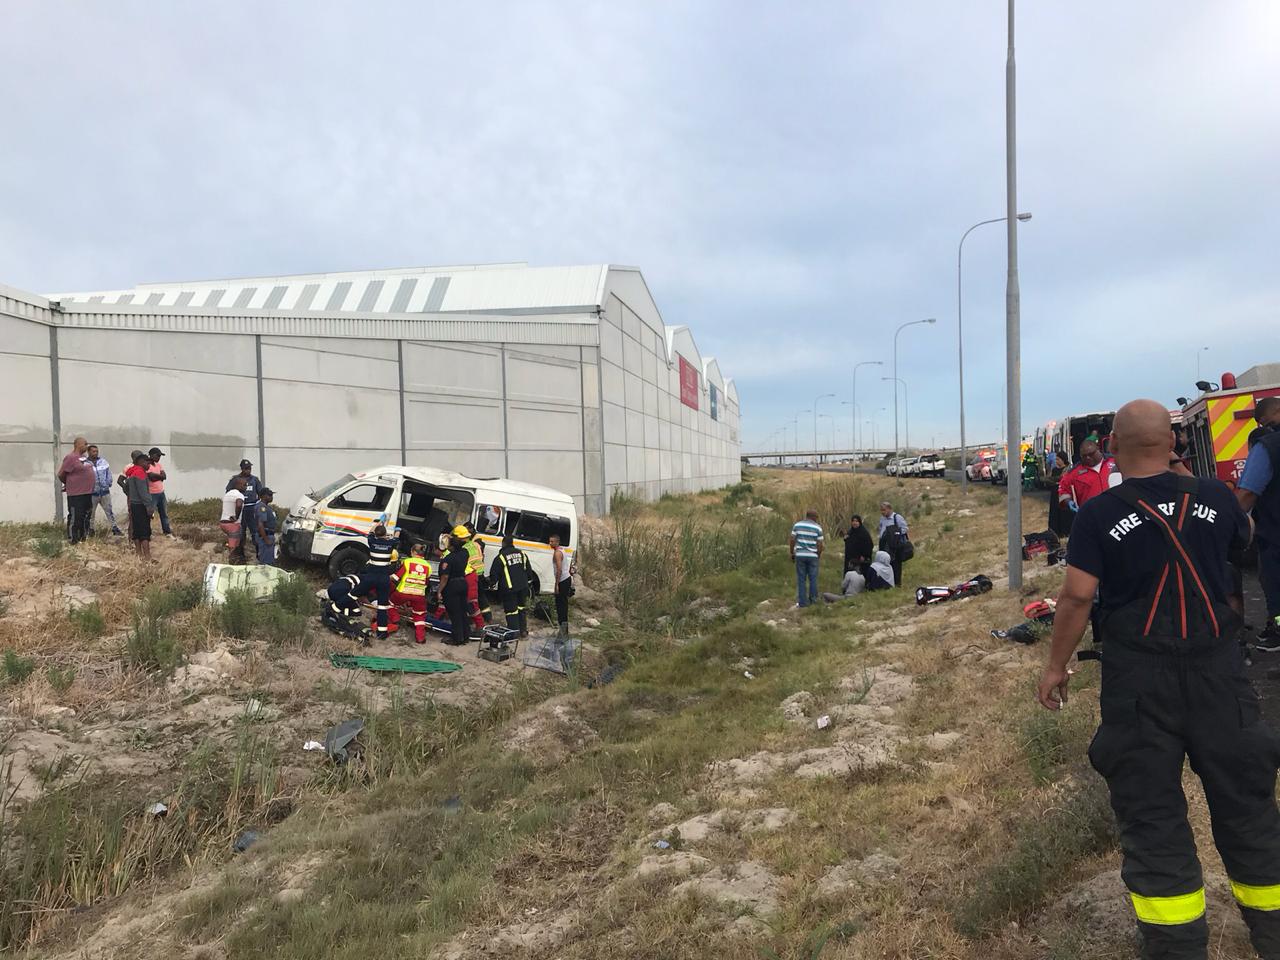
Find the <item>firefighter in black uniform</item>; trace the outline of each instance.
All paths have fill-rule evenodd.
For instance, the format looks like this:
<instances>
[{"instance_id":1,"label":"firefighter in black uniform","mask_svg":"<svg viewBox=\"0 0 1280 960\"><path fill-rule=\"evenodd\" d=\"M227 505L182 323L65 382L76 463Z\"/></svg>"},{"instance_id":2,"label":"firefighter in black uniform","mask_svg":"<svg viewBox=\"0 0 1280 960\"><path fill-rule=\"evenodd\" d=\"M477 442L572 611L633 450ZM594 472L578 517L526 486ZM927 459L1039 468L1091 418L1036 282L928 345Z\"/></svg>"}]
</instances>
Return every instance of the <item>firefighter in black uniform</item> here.
<instances>
[{"instance_id":1,"label":"firefighter in black uniform","mask_svg":"<svg viewBox=\"0 0 1280 960\"><path fill-rule=\"evenodd\" d=\"M529 584L527 556L514 545L513 532L507 531L504 537L493 567L493 576L506 617L507 627L519 631L521 637L527 637L526 608Z\"/></svg>"},{"instance_id":2,"label":"firefighter in black uniform","mask_svg":"<svg viewBox=\"0 0 1280 960\"><path fill-rule=\"evenodd\" d=\"M1088 750L1091 764L1107 781L1121 836L1124 884L1129 888L1147 960L1204 960L1207 956L1206 896L1181 784L1185 756L1202 781L1212 820L1214 838L1257 953L1266 960L1280 960L1280 816L1274 795L1280 742L1261 721L1258 698L1244 674L1242 650L1236 639L1241 619L1227 606L1227 554L1230 544L1248 540L1251 525L1228 489L1217 480L1180 477L1168 471L1172 438L1167 411L1155 401L1139 400L1125 405L1115 417L1112 445L1125 481L1082 506L1073 524L1064 585L1058 601L1049 660L1037 696L1046 709L1060 709L1067 699L1068 661L1080 639L1098 588L1106 639L1102 649L1101 724Z\"/></svg>"}]
</instances>

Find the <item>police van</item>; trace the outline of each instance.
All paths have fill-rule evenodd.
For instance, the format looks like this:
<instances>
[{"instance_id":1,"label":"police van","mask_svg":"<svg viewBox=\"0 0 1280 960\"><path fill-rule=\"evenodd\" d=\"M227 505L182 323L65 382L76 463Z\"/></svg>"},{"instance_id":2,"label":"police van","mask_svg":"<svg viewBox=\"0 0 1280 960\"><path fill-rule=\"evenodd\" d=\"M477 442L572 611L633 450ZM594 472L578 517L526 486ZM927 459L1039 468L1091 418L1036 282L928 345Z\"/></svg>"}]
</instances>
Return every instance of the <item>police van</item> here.
<instances>
[{"instance_id":1,"label":"police van","mask_svg":"<svg viewBox=\"0 0 1280 960\"><path fill-rule=\"evenodd\" d=\"M555 579L549 537L558 535L568 563L576 553L578 534L577 510L571 496L550 488L501 478L478 479L440 469L392 465L346 475L302 496L292 508L283 526L282 544L285 554L300 561L326 565L332 579L360 571L368 557L366 536L385 515L388 528L398 526L403 550L413 543L424 543L430 557L442 536L464 522L474 523L478 540L485 544L486 574L490 574L505 532L512 531L515 543L530 559L531 592L553 592Z\"/></svg>"}]
</instances>

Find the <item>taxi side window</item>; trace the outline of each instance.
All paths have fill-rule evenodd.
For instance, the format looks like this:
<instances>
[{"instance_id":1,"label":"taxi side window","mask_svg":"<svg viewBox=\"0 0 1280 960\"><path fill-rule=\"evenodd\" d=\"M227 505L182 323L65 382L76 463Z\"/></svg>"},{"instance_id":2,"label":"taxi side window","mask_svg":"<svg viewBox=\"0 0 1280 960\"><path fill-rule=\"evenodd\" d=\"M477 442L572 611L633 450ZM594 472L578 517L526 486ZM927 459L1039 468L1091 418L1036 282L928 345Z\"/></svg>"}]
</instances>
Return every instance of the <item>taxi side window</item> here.
<instances>
[{"instance_id":1,"label":"taxi side window","mask_svg":"<svg viewBox=\"0 0 1280 960\"><path fill-rule=\"evenodd\" d=\"M369 484L360 484L345 491L331 501L331 506L336 508L366 511L384 511L390 501L392 493L392 488Z\"/></svg>"},{"instance_id":2,"label":"taxi side window","mask_svg":"<svg viewBox=\"0 0 1280 960\"><path fill-rule=\"evenodd\" d=\"M503 510L500 506L482 504L478 506L475 524L477 533L495 535L499 533L501 529Z\"/></svg>"},{"instance_id":3,"label":"taxi side window","mask_svg":"<svg viewBox=\"0 0 1280 960\"><path fill-rule=\"evenodd\" d=\"M547 544L552 534L559 534L561 545L569 545L571 525L568 518L528 511L522 512L508 511L508 531L513 529L516 539Z\"/></svg>"}]
</instances>

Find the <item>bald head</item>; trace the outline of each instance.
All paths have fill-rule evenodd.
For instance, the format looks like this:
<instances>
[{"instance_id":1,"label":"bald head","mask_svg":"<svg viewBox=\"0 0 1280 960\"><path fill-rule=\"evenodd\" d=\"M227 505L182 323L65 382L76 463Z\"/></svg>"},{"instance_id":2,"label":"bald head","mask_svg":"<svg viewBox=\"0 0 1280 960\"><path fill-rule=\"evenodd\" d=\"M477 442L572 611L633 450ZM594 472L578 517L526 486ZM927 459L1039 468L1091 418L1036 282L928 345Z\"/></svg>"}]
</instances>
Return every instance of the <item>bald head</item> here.
<instances>
[{"instance_id":1,"label":"bald head","mask_svg":"<svg viewBox=\"0 0 1280 960\"><path fill-rule=\"evenodd\" d=\"M1167 472L1174 440L1168 411L1156 401L1140 398L1123 405L1115 416L1112 435L1112 449L1121 473L1126 478L1152 476Z\"/></svg>"},{"instance_id":2,"label":"bald head","mask_svg":"<svg viewBox=\"0 0 1280 960\"><path fill-rule=\"evenodd\" d=\"M1254 411L1254 418L1261 425L1274 425L1280 422L1280 396L1270 396L1264 398L1256 404Z\"/></svg>"}]
</instances>

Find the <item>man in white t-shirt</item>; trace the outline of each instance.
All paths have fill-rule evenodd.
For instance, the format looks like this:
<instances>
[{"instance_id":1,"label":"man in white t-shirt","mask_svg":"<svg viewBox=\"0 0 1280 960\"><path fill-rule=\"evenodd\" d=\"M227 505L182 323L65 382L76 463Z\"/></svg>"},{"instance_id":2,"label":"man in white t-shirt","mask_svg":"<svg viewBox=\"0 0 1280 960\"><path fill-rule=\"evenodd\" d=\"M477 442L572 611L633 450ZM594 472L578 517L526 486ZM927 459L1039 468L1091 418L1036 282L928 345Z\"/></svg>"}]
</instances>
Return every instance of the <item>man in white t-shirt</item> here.
<instances>
[{"instance_id":1,"label":"man in white t-shirt","mask_svg":"<svg viewBox=\"0 0 1280 960\"><path fill-rule=\"evenodd\" d=\"M221 515L219 526L227 536L227 547L230 561L243 563L245 559L243 537L244 533L241 520L245 499L244 493L246 478L237 474L233 479L230 487L223 497Z\"/></svg>"}]
</instances>

